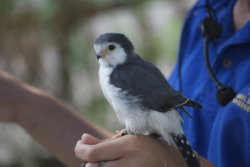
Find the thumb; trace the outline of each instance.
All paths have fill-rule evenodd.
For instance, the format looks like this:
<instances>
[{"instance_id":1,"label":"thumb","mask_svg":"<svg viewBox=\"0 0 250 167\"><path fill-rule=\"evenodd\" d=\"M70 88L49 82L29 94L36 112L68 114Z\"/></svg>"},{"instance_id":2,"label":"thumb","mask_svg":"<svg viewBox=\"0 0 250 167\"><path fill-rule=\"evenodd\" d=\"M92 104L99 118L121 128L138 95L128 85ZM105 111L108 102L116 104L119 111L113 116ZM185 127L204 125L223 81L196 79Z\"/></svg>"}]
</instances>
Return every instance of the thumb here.
<instances>
[{"instance_id":1,"label":"thumb","mask_svg":"<svg viewBox=\"0 0 250 167\"><path fill-rule=\"evenodd\" d=\"M103 141L89 134L86 134L86 133L82 135L81 139L81 143L83 144L94 145L99 143Z\"/></svg>"}]
</instances>

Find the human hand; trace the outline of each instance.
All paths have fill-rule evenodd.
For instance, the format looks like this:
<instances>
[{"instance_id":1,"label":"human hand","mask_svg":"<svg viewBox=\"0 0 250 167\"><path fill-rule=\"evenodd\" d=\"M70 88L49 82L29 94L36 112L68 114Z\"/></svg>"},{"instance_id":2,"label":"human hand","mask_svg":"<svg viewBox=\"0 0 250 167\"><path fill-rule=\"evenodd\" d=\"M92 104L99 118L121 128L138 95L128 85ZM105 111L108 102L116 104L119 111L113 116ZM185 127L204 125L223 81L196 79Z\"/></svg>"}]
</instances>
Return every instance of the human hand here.
<instances>
[{"instance_id":1,"label":"human hand","mask_svg":"<svg viewBox=\"0 0 250 167\"><path fill-rule=\"evenodd\" d=\"M180 167L185 167L186 164L182 156L174 147L163 141L158 140L153 138L149 136L137 135L128 135L115 139L108 140L102 141L88 134L84 134L81 139L77 143L75 149L75 153L77 157L84 161L89 162L85 167L97 167L99 161L105 161L102 167L147 167Z\"/></svg>"}]
</instances>

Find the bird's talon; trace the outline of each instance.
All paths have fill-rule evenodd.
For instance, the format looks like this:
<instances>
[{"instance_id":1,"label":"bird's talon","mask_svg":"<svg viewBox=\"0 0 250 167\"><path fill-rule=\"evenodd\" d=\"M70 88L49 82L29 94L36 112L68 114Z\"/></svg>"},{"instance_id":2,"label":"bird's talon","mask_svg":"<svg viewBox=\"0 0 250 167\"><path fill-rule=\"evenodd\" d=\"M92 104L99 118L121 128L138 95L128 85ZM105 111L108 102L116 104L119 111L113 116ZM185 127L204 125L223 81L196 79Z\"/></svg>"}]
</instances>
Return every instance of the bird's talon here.
<instances>
[{"instance_id":1,"label":"bird's talon","mask_svg":"<svg viewBox=\"0 0 250 167\"><path fill-rule=\"evenodd\" d=\"M120 131L116 131L116 133L112 138L112 139L121 137L127 135L128 133L126 129L124 129Z\"/></svg>"}]
</instances>

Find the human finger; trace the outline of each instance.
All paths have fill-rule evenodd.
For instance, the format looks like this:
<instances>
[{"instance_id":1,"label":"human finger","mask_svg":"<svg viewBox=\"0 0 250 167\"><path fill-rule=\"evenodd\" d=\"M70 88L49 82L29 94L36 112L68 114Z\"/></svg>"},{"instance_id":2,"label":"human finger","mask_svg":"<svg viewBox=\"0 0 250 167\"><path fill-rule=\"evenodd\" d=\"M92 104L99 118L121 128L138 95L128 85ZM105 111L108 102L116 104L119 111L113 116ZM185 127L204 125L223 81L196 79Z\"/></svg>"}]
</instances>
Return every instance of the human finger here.
<instances>
[{"instance_id":1,"label":"human finger","mask_svg":"<svg viewBox=\"0 0 250 167\"><path fill-rule=\"evenodd\" d=\"M100 143L95 145L84 144L83 145L82 140L78 140L76 145L75 148L75 155L80 159L87 162L98 162L102 160L112 160L117 158L122 155L120 153L123 151L117 152L112 145L113 141L112 143L108 143L109 141L102 142L106 144L104 144ZM112 148L114 149L110 149L110 148Z\"/></svg>"},{"instance_id":2,"label":"human finger","mask_svg":"<svg viewBox=\"0 0 250 167\"><path fill-rule=\"evenodd\" d=\"M103 161L96 163L87 163L85 167L126 167L131 166L127 163L129 162L127 162L122 159L117 159L119 160L107 161Z\"/></svg>"},{"instance_id":3,"label":"human finger","mask_svg":"<svg viewBox=\"0 0 250 167\"><path fill-rule=\"evenodd\" d=\"M119 159L120 158L127 154L132 148L129 143L131 138L129 138L126 136L115 139L109 140L93 145L82 144L79 148L81 149L81 159L88 162L97 162L105 160L106 161Z\"/></svg>"},{"instance_id":4,"label":"human finger","mask_svg":"<svg viewBox=\"0 0 250 167\"><path fill-rule=\"evenodd\" d=\"M98 167L98 163L88 163L84 166L87 167Z\"/></svg>"},{"instance_id":5,"label":"human finger","mask_svg":"<svg viewBox=\"0 0 250 167\"><path fill-rule=\"evenodd\" d=\"M77 141L75 148L75 155L79 158L83 160L84 155L88 153L89 152L88 150L88 146L85 145L93 145L97 144L101 142L103 142L103 140L101 140L89 134L86 133L82 135L81 139ZM87 154L86 156L88 156Z\"/></svg>"},{"instance_id":6,"label":"human finger","mask_svg":"<svg viewBox=\"0 0 250 167\"><path fill-rule=\"evenodd\" d=\"M82 157L84 154L84 150L83 145L84 145L81 140L78 140L74 149L74 150L76 157L77 157L82 160L83 160Z\"/></svg>"},{"instance_id":7,"label":"human finger","mask_svg":"<svg viewBox=\"0 0 250 167\"><path fill-rule=\"evenodd\" d=\"M81 143L83 144L87 144L92 145L102 142L103 141L89 134L86 133L82 135L81 139Z\"/></svg>"}]
</instances>

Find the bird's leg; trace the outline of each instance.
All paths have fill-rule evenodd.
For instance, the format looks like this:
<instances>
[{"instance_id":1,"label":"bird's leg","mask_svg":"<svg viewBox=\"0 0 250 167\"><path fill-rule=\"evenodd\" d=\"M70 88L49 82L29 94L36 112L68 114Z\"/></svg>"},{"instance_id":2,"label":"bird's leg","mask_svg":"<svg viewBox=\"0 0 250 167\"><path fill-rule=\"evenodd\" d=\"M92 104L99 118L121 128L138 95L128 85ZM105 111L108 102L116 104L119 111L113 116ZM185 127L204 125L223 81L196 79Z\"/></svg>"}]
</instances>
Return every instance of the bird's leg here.
<instances>
[{"instance_id":1,"label":"bird's leg","mask_svg":"<svg viewBox=\"0 0 250 167\"><path fill-rule=\"evenodd\" d=\"M111 138L113 139L121 137L126 135L129 134L127 130L128 129L123 129L119 131L116 131L116 134Z\"/></svg>"},{"instance_id":2,"label":"bird's leg","mask_svg":"<svg viewBox=\"0 0 250 167\"><path fill-rule=\"evenodd\" d=\"M147 133L143 133L145 134L143 135L150 136L156 139L162 137L156 133L146 132Z\"/></svg>"},{"instance_id":3,"label":"bird's leg","mask_svg":"<svg viewBox=\"0 0 250 167\"><path fill-rule=\"evenodd\" d=\"M161 136L156 133L151 133L150 136L156 139L160 138Z\"/></svg>"}]
</instances>

